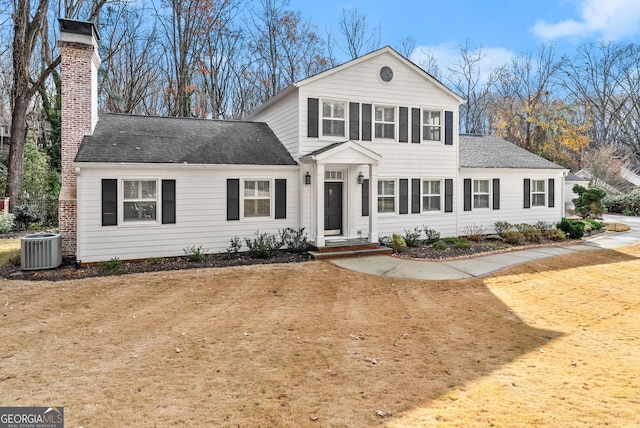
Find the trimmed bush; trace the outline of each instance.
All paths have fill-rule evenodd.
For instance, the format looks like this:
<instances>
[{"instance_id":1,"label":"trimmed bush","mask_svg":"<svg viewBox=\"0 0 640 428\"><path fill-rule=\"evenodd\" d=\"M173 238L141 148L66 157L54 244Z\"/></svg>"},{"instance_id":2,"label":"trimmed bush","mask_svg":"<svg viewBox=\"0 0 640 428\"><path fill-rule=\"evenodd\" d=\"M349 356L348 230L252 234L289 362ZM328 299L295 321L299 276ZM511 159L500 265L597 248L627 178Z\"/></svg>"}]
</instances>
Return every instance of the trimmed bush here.
<instances>
[{"instance_id":1,"label":"trimmed bush","mask_svg":"<svg viewBox=\"0 0 640 428\"><path fill-rule=\"evenodd\" d=\"M557 224L557 228L561 230L566 234L568 234L570 239L581 239L584 235L585 224L581 221L572 221L564 218Z\"/></svg>"},{"instance_id":2,"label":"trimmed bush","mask_svg":"<svg viewBox=\"0 0 640 428\"><path fill-rule=\"evenodd\" d=\"M425 241L429 244L433 244L439 241L440 237L440 232L437 231L433 229L430 229L424 225L423 230L425 234Z\"/></svg>"},{"instance_id":3,"label":"trimmed bush","mask_svg":"<svg viewBox=\"0 0 640 428\"><path fill-rule=\"evenodd\" d=\"M533 243L541 243L543 238L541 230L534 226L530 226L526 228L525 228L523 232L522 232L526 240L527 241Z\"/></svg>"},{"instance_id":4,"label":"trimmed bush","mask_svg":"<svg viewBox=\"0 0 640 428\"><path fill-rule=\"evenodd\" d=\"M573 188L573 192L579 195L579 197L574 199L573 200L576 212L580 214L582 218L601 218L603 213L607 210L602 201L606 195L606 193L603 189L597 188L586 188L577 184Z\"/></svg>"},{"instance_id":5,"label":"trimmed bush","mask_svg":"<svg viewBox=\"0 0 640 428\"><path fill-rule=\"evenodd\" d=\"M603 203L609 212L622 214L632 216L640 216L640 189L638 189L626 194L620 195L608 195L603 198Z\"/></svg>"},{"instance_id":6,"label":"trimmed bush","mask_svg":"<svg viewBox=\"0 0 640 428\"><path fill-rule=\"evenodd\" d=\"M501 235L505 241L507 243L511 245L523 245L526 241L525 235L521 232L519 232L514 230L510 230L505 232Z\"/></svg>"},{"instance_id":7,"label":"trimmed bush","mask_svg":"<svg viewBox=\"0 0 640 428\"><path fill-rule=\"evenodd\" d=\"M257 230L255 239L245 238L245 243L249 250L249 255L253 258L268 258L276 255L283 244L281 239L274 234L266 233L260 234Z\"/></svg>"},{"instance_id":8,"label":"trimmed bush","mask_svg":"<svg viewBox=\"0 0 640 428\"><path fill-rule=\"evenodd\" d=\"M471 248L471 242L468 240L464 238L460 237L448 237L443 239L443 242L453 247L461 249L467 249Z\"/></svg>"},{"instance_id":9,"label":"trimmed bush","mask_svg":"<svg viewBox=\"0 0 640 428\"><path fill-rule=\"evenodd\" d=\"M308 247L308 242L304 227L298 230L291 228L285 228L284 230L280 231L281 241L286 246L289 251L299 253L306 251Z\"/></svg>"},{"instance_id":10,"label":"trimmed bush","mask_svg":"<svg viewBox=\"0 0 640 428\"><path fill-rule=\"evenodd\" d=\"M403 238L403 237L397 234L392 234L391 238L388 245L396 252L400 252L408 246Z\"/></svg>"},{"instance_id":11,"label":"trimmed bush","mask_svg":"<svg viewBox=\"0 0 640 428\"><path fill-rule=\"evenodd\" d=\"M552 230L547 230L545 233L545 237L550 240L558 242L563 241L567 238L565 232L559 229L550 229Z\"/></svg>"},{"instance_id":12,"label":"trimmed bush","mask_svg":"<svg viewBox=\"0 0 640 428\"><path fill-rule=\"evenodd\" d=\"M421 237L422 229L417 227L409 230L405 229L404 241L405 241L407 247L416 247L420 245L421 241Z\"/></svg>"}]
</instances>

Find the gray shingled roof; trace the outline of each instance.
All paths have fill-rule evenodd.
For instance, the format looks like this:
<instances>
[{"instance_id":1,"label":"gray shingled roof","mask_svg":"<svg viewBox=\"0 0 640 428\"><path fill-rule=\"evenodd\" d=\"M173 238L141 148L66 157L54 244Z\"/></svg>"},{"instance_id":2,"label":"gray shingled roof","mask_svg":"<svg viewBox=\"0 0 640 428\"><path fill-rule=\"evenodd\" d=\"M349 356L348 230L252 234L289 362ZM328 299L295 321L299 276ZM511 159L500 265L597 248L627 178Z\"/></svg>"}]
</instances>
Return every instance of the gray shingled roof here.
<instances>
[{"instance_id":1,"label":"gray shingled roof","mask_svg":"<svg viewBox=\"0 0 640 428\"><path fill-rule=\"evenodd\" d=\"M487 135L480 135L462 134L459 139L460 145L460 168L515 168L538 169L565 169L565 168L543 158L517 146L499 137Z\"/></svg>"},{"instance_id":2,"label":"gray shingled roof","mask_svg":"<svg viewBox=\"0 0 640 428\"><path fill-rule=\"evenodd\" d=\"M199 164L276 165L298 165L267 124L259 122L228 121L201 119L127 115L121 114L101 114L93 134L85 137L76 157L76 162L121 163L176 163Z\"/></svg>"}]
</instances>

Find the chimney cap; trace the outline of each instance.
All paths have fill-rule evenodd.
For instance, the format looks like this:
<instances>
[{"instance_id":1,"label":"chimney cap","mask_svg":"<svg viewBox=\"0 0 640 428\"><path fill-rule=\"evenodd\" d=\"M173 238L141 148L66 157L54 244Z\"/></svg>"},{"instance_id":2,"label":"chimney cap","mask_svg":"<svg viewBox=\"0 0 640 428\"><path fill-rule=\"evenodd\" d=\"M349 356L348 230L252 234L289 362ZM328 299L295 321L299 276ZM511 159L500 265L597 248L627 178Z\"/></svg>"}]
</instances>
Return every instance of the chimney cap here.
<instances>
[{"instance_id":1,"label":"chimney cap","mask_svg":"<svg viewBox=\"0 0 640 428\"><path fill-rule=\"evenodd\" d=\"M95 26L93 22L74 20L69 19L59 18L60 29L61 33L70 33L89 36L94 36L96 40L100 40L100 37Z\"/></svg>"}]
</instances>

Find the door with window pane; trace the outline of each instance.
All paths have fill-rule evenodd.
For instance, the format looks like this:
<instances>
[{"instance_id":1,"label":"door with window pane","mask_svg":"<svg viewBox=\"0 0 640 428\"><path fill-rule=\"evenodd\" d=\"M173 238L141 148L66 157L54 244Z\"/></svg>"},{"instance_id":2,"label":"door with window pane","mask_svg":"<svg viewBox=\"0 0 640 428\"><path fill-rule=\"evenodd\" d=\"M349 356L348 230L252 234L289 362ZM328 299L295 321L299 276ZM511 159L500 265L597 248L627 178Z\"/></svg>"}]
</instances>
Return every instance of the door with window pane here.
<instances>
[{"instance_id":1,"label":"door with window pane","mask_svg":"<svg viewBox=\"0 0 640 428\"><path fill-rule=\"evenodd\" d=\"M329 236L332 235L342 235L342 182L325 182L325 193L324 197L325 213L325 235Z\"/></svg>"}]
</instances>

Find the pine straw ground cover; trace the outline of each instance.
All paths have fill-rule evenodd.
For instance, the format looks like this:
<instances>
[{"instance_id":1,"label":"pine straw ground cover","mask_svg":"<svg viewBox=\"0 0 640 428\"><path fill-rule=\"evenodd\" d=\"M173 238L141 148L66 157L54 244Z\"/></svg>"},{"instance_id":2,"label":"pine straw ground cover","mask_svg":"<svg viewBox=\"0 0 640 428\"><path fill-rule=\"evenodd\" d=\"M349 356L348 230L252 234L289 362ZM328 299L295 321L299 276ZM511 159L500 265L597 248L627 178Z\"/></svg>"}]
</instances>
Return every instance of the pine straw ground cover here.
<instances>
[{"instance_id":1,"label":"pine straw ground cover","mask_svg":"<svg viewBox=\"0 0 640 428\"><path fill-rule=\"evenodd\" d=\"M0 406L64 406L67 427L238 426L425 427L640 426L640 244L617 250L600 250L530 262L481 278L458 281L401 280L355 273L324 262L248 266L147 273L53 282L5 280L0 284Z\"/></svg>"}]
</instances>

